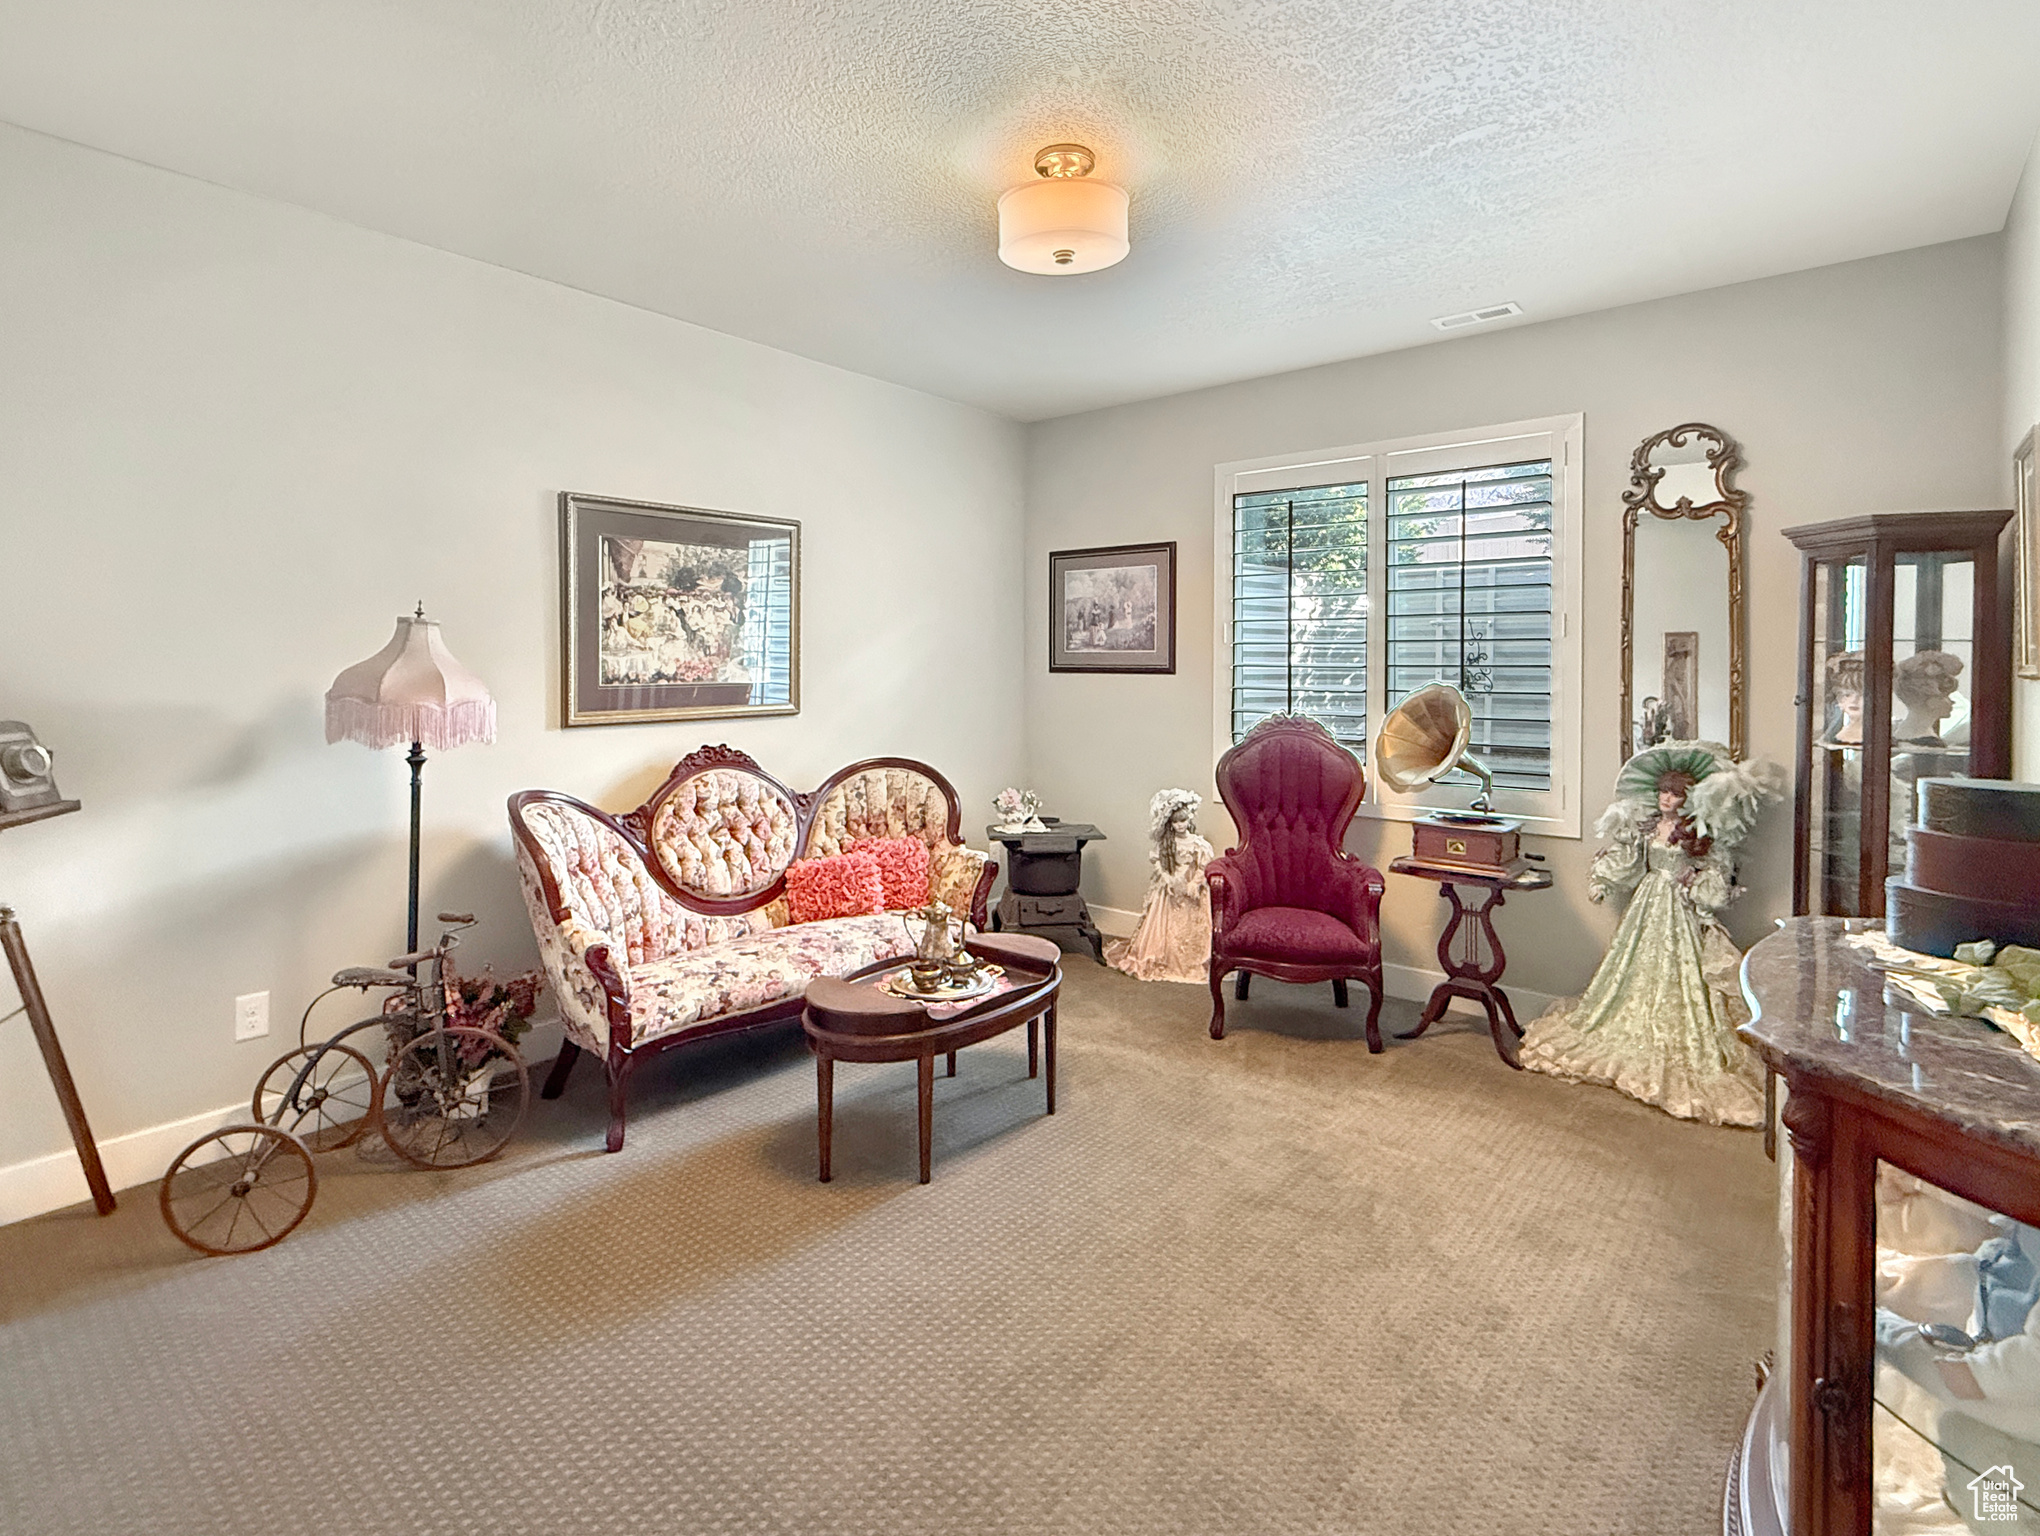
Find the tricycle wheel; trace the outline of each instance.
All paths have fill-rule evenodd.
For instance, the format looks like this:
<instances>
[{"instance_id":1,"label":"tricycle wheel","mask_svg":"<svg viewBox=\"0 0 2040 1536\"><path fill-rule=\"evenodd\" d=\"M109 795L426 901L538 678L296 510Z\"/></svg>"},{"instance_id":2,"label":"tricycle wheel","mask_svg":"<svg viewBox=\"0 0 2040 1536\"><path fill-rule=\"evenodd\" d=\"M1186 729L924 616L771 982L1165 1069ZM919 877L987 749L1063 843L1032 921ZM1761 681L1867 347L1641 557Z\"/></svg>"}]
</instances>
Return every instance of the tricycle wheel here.
<instances>
[{"instance_id":1,"label":"tricycle wheel","mask_svg":"<svg viewBox=\"0 0 2040 1536\"><path fill-rule=\"evenodd\" d=\"M305 1218L317 1193L317 1174L309 1151L297 1135L268 1124L226 1126L190 1144L173 1162L160 1185L159 1204L166 1224L179 1239L202 1253L215 1256L259 1251L280 1241Z\"/></svg>"},{"instance_id":2,"label":"tricycle wheel","mask_svg":"<svg viewBox=\"0 0 2040 1536\"><path fill-rule=\"evenodd\" d=\"M398 1155L420 1167L446 1169L470 1166L496 1156L522 1123L530 1096L528 1073L520 1053L494 1033L469 1026L448 1026L419 1035L397 1052L383 1081L380 1115L383 1137Z\"/></svg>"},{"instance_id":3,"label":"tricycle wheel","mask_svg":"<svg viewBox=\"0 0 2040 1536\"><path fill-rule=\"evenodd\" d=\"M352 1145L374 1127L380 1091L379 1073L365 1055L351 1046L328 1042L295 1049L271 1064L256 1085L252 1106L256 1120L294 1132L315 1154Z\"/></svg>"}]
</instances>

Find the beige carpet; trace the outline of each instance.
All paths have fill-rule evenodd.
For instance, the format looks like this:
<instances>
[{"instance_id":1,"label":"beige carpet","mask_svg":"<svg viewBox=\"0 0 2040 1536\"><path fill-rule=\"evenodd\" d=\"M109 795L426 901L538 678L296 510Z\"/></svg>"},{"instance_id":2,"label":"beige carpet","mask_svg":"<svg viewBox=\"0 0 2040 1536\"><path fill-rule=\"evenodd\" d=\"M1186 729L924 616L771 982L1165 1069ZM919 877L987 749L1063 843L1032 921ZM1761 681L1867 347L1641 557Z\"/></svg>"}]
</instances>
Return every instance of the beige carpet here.
<instances>
[{"instance_id":1,"label":"beige carpet","mask_svg":"<svg viewBox=\"0 0 2040 1536\"><path fill-rule=\"evenodd\" d=\"M543 1106L506 1163L454 1175L399 1171L347 1151L327 1155L312 1217L278 1248L246 1258L201 1260L170 1238L144 1189L103 1222L82 1208L0 1230L0 1530L25 1536L679 1533L1698 1533L1717 1530L1721 1475L1773 1323L1773 1179L1755 1134L1684 1125L1605 1091L1507 1071L1470 1022L1371 1057L1325 989L1259 985L1223 1044L1205 1038L1202 989L1135 982L1069 957L1059 1114L1046 1120L1017 1035L965 1052L957 1081L937 1080L934 1184L914 1183L912 1066L838 1068L837 1183L814 1182L812 1068L794 1036L707 1047L654 1068L635 1097L629 1147L602 1156L598 1077L584 1066L566 1100ZM1383 1023L1406 1028L1414 1011L1391 1001Z\"/></svg>"}]
</instances>

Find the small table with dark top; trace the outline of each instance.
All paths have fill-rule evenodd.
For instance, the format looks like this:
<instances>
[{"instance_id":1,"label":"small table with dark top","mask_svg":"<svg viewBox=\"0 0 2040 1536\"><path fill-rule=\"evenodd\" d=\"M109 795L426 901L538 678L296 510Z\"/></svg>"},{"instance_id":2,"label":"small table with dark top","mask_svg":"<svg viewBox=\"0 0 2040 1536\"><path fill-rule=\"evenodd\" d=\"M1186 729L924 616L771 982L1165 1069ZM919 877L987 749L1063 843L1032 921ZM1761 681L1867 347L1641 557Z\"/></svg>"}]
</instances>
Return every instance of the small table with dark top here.
<instances>
[{"instance_id":1,"label":"small table with dark top","mask_svg":"<svg viewBox=\"0 0 2040 1536\"><path fill-rule=\"evenodd\" d=\"M1525 868L1507 873L1419 861L1406 855L1390 861L1390 872L1436 881L1452 910L1436 951L1447 978L1434 989L1415 1029L1397 1034L1402 1039L1415 1039L1443 1014L1452 997L1461 997L1483 1005L1497 1053L1506 1064L1521 1071L1515 1044L1524 1032L1499 984L1507 960L1492 921L1492 911L1504 904L1505 892L1549 889L1554 879L1546 868ZM1462 885L1487 894L1475 907L1462 902L1458 890ZM1458 940L1469 917L1474 925L1466 929L1463 952ZM1483 959L1483 944L1490 958Z\"/></svg>"},{"instance_id":2,"label":"small table with dark top","mask_svg":"<svg viewBox=\"0 0 2040 1536\"><path fill-rule=\"evenodd\" d=\"M1080 893L1082 848L1086 842L1108 840L1095 825L1043 819L1050 827L1044 832L1019 832L987 826L988 839L1003 844L1007 851L1007 889L993 916L994 931L1016 931L1052 938L1066 934L1090 946L1101 965L1103 940Z\"/></svg>"},{"instance_id":3,"label":"small table with dark top","mask_svg":"<svg viewBox=\"0 0 2040 1536\"><path fill-rule=\"evenodd\" d=\"M843 979L819 978L808 986L802 1023L817 1062L819 1180L827 1183L832 1178L833 1070L835 1061L917 1062L919 1182L930 1182L934 1058L947 1054L949 1075L955 1076L955 1052L1023 1024L1028 1028L1028 1077L1045 1068L1047 1114L1055 1114L1055 1045L1061 950L1050 941L1026 935L979 935L969 941L972 954L1004 968L996 990L984 997L950 1004L930 1003L894 995L876 985L889 974L906 969L905 960L883 961Z\"/></svg>"}]
</instances>

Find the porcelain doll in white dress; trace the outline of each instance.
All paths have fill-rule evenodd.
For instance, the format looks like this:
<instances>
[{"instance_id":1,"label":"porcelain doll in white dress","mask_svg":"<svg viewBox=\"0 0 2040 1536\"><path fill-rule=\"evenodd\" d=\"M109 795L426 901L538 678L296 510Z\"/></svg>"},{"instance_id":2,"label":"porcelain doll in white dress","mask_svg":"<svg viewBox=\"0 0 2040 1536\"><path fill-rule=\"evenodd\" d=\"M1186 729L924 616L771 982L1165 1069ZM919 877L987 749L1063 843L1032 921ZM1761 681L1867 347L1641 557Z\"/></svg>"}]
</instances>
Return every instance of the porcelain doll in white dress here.
<instances>
[{"instance_id":1,"label":"porcelain doll in white dress","mask_svg":"<svg viewBox=\"0 0 2040 1536\"><path fill-rule=\"evenodd\" d=\"M1206 983L1213 928L1204 866L1215 856L1211 844L1196 832L1195 814L1202 797L1184 789L1163 789L1154 796L1150 804L1151 874L1141 920L1130 939L1107 944L1107 963L1139 979Z\"/></svg>"}]
</instances>

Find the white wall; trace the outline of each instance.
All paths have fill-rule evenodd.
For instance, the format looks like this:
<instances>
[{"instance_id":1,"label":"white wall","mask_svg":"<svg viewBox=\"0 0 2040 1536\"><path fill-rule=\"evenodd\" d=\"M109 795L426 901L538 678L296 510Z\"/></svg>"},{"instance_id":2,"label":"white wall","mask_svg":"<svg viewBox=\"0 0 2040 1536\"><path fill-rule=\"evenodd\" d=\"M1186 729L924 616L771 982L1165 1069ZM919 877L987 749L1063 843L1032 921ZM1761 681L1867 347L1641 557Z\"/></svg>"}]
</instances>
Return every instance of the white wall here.
<instances>
[{"instance_id":1,"label":"white wall","mask_svg":"<svg viewBox=\"0 0 2040 1536\"><path fill-rule=\"evenodd\" d=\"M615 809L636 804L677 757L706 741L732 741L802 789L853 758L886 752L925 757L950 775L976 815L1020 770L1021 430L997 417L566 289L29 133L0 126L0 716L27 719L57 755L58 782L84 812L0 838L0 894L19 909L93 1126L103 1141L242 1102L321 980L342 964L379 963L402 948L407 796L402 754L323 744L319 698L337 670L375 651L418 598L500 700L500 740L435 759L427 769L424 910L473 906L485 919L470 953L511 967L535 960L508 850L503 798L522 786L558 786ZM798 518L804 522L803 712L792 719L560 730L557 493L566 489ZM0 1220L84 1191L24 1022L0 1024ZM231 1042L232 997L267 988L276 1014L268 1040ZM119 1171L153 1177L170 1155L142 1137Z\"/></svg>"},{"instance_id":2,"label":"white wall","mask_svg":"<svg viewBox=\"0 0 2040 1536\"><path fill-rule=\"evenodd\" d=\"M2040 140L2036 140L2014 199L2004 232L2004 438L2001 460L2005 470L2001 504L2012 505L2010 457L2029 430L2040 422ZM2014 682L2014 778L2040 780L2040 681L2019 679Z\"/></svg>"},{"instance_id":3,"label":"white wall","mask_svg":"<svg viewBox=\"0 0 2040 1536\"><path fill-rule=\"evenodd\" d=\"M1586 454L1585 801L1590 820L1618 769L1620 502L1630 453L1645 436L1688 419L1715 423L1742 443L1747 465L1739 482L1753 497L1748 533L1751 751L1789 765L1792 749L1798 559L1778 529L1867 511L2001 505L2000 240L1990 236L1039 423L1028 434L1027 732L1029 779L1052 813L1098 822L1113 839L1087 852L1087 897L1114 908L1138 909L1143 891L1145 801L1156 787L1177 783L1211 795L1212 467L1218 463L1583 410ZM1051 549L1165 539L1179 541L1179 663L1174 677L1049 675L1045 669L1045 557ZM1551 994L1578 990L1591 973L1616 915L1585 901L1586 865L1594 843L1538 839L1559 878L1553 892L1511 899L1500 921L1514 983ZM1750 894L1730 923L1746 943L1790 908L1789 805L1761 827L1745 862ZM1390 964L1433 968L1440 901L1434 886L1392 876L1383 916ZM1408 847L1406 826L1360 821L1349 846L1380 866ZM1230 829L1214 802L1205 824L1221 847Z\"/></svg>"}]
</instances>

